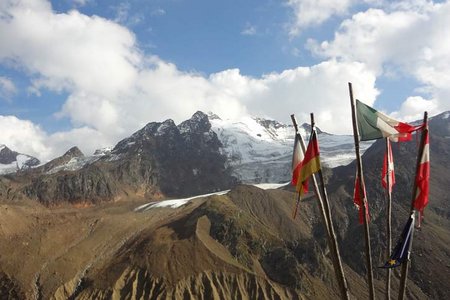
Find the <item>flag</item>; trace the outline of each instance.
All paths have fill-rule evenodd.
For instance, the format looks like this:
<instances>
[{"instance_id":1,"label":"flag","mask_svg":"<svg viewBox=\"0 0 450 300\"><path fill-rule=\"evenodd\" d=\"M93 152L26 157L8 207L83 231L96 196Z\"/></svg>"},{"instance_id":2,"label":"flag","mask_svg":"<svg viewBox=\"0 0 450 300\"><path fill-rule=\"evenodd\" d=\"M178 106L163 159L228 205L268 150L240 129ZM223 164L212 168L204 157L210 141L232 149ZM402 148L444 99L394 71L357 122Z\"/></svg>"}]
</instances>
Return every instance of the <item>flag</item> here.
<instances>
[{"instance_id":1,"label":"flag","mask_svg":"<svg viewBox=\"0 0 450 300\"><path fill-rule=\"evenodd\" d=\"M409 258L409 253L410 243L412 238L412 234L414 229L414 214L412 214L408 220L396 245L389 259L381 268L392 268L400 266L403 262Z\"/></svg>"},{"instance_id":2,"label":"flag","mask_svg":"<svg viewBox=\"0 0 450 300\"><path fill-rule=\"evenodd\" d=\"M308 191L308 185L307 185L309 177L313 174L319 171L321 167L320 160L320 154L316 131L314 129L312 132L304 158L300 164L298 168L298 176L296 186L298 192L302 195Z\"/></svg>"},{"instance_id":3,"label":"flag","mask_svg":"<svg viewBox=\"0 0 450 300\"><path fill-rule=\"evenodd\" d=\"M395 120L367 105L357 100L356 101L357 120L359 131L361 141L365 141L383 138L384 137L390 137L388 138L395 142L400 141L406 141L410 140L412 136L412 132L420 128L420 126L415 126Z\"/></svg>"},{"instance_id":4,"label":"flag","mask_svg":"<svg viewBox=\"0 0 450 300\"><path fill-rule=\"evenodd\" d=\"M395 183L394 163L393 161L392 148L389 139L386 139L387 146L387 150L384 156L383 166L382 171L382 186L386 189L391 193L392 192L392 188ZM389 178L389 187L388 184L388 176Z\"/></svg>"},{"instance_id":5,"label":"flag","mask_svg":"<svg viewBox=\"0 0 450 300\"><path fill-rule=\"evenodd\" d=\"M414 204L414 208L419 211L419 228L423 217L423 213L424 209L428 203L429 185L430 170L429 143L429 136L428 125L423 130L423 134L425 135L423 139L423 143L421 147L422 154L418 168L415 180L416 187Z\"/></svg>"},{"instance_id":6,"label":"flag","mask_svg":"<svg viewBox=\"0 0 450 300\"><path fill-rule=\"evenodd\" d=\"M296 134L294 144L293 154L292 161L292 179L291 181L292 185L296 186L298 178L300 166L302 161L304 157L304 153L302 148L301 147L299 134Z\"/></svg>"},{"instance_id":7,"label":"flag","mask_svg":"<svg viewBox=\"0 0 450 300\"><path fill-rule=\"evenodd\" d=\"M364 223L364 216L363 203L365 204L366 216L367 221L369 222L370 220L369 211L367 203L368 202L363 200L366 199L366 193L365 186L359 184L359 178L357 173L356 175L354 191L354 202L355 206L359 209L359 223L362 224ZM362 191L360 191L360 188L362 188ZM361 198L361 194L362 196L364 198Z\"/></svg>"},{"instance_id":8,"label":"flag","mask_svg":"<svg viewBox=\"0 0 450 300\"><path fill-rule=\"evenodd\" d=\"M297 164L293 172L293 178L292 183L296 185L296 189L298 192L298 197L294 208L293 215L294 220L297 213L299 203L302 195L308 192L308 180L311 175L319 171L321 167L320 162L320 154L319 147L315 130L313 130L310 138L306 152L301 162ZM293 165L296 158L295 153L296 146L294 146L294 150Z\"/></svg>"}]
</instances>

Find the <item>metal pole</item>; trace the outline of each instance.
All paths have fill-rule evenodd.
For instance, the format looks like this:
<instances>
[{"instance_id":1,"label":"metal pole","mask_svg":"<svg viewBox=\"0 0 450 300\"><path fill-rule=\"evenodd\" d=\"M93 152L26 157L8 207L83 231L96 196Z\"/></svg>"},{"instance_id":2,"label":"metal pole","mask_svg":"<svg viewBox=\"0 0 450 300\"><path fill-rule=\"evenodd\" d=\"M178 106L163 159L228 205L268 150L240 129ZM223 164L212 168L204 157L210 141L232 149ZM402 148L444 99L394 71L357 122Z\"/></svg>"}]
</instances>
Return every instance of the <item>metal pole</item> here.
<instances>
[{"instance_id":1,"label":"metal pole","mask_svg":"<svg viewBox=\"0 0 450 300\"><path fill-rule=\"evenodd\" d=\"M366 260L366 266L368 274L369 296L371 300L375 299L375 293L373 279L373 275L371 254L370 235L366 208L367 204L367 200L364 194L360 195L361 200L362 198L364 229ZM364 190L361 188L365 186L363 174L362 161L360 153L359 138L359 133L357 124L355 102L353 96L352 84L348 82L350 97L352 114L352 118L354 138L356 156L357 168L358 171L357 174L359 181L359 185L358 190L360 193Z\"/></svg>"}]
</instances>

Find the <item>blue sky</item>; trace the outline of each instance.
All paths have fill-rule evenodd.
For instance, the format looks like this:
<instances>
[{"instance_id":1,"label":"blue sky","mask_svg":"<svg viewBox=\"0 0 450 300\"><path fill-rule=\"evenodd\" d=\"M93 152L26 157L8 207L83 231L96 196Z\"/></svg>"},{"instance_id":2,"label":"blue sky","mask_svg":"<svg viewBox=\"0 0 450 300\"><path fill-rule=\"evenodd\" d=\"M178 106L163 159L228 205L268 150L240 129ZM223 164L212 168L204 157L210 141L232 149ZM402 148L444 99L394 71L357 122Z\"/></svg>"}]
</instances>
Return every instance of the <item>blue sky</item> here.
<instances>
[{"instance_id":1,"label":"blue sky","mask_svg":"<svg viewBox=\"0 0 450 300\"><path fill-rule=\"evenodd\" d=\"M118 1L94 0L22 0L18 1L6 0L0 3L0 122L3 132L0 142L22 152L35 155L44 160L60 155L71 146L77 145L87 154L98 148L112 145L149 122L173 118L177 123L187 118L197 110L212 111L226 118L236 119L248 115L255 115L289 122L289 115L295 112L301 121L308 121L309 112L315 112L318 126L332 133L349 133L351 126L347 82L353 82L356 97L396 118L408 121L420 118L425 109L432 115L450 109L450 78L448 73L450 59L450 3L443 1L403 0L399 1L369 0L316 1L312 0L206 1L168 0L140 0Z\"/></svg>"}]
</instances>

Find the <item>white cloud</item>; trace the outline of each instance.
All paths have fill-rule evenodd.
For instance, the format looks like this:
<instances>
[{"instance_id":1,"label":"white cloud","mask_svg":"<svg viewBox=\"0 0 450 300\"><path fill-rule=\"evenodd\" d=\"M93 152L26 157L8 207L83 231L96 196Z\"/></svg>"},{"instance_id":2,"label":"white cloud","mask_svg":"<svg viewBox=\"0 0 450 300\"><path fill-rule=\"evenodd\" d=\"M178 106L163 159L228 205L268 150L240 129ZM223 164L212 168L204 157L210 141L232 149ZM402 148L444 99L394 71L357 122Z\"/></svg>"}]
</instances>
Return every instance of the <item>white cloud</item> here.
<instances>
[{"instance_id":1,"label":"white cloud","mask_svg":"<svg viewBox=\"0 0 450 300\"><path fill-rule=\"evenodd\" d=\"M248 104L248 109L258 115L267 115L276 119L288 122L288 115L295 112L301 122L309 122L309 113L314 111L316 118L316 123L323 130L334 133L351 133L350 101L348 91L348 81L352 82L357 89L355 93L367 103L373 104L379 92L375 87L375 75L366 68L364 64L351 62L345 63L330 60L311 67L301 67L265 76L261 80L265 87L262 91L253 95L251 100Z\"/></svg>"},{"instance_id":2,"label":"white cloud","mask_svg":"<svg viewBox=\"0 0 450 300\"><path fill-rule=\"evenodd\" d=\"M23 120L13 116L0 116L0 128L2 128L2 134L0 140L0 144L5 144L12 150L39 158L43 162L47 161L63 154L69 149L74 146L81 146L82 150L87 154L91 154L97 149L111 145L117 141L99 131L88 127L75 128L68 131L57 132L53 134L49 134L29 120Z\"/></svg>"},{"instance_id":3,"label":"white cloud","mask_svg":"<svg viewBox=\"0 0 450 300\"><path fill-rule=\"evenodd\" d=\"M247 23L243 30L241 32L242 35L252 36L256 34L257 32L256 27L248 23Z\"/></svg>"},{"instance_id":4,"label":"white cloud","mask_svg":"<svg viewBox=\"0 0 450 300\"><path fill-rule=\"evenodd\" d=\"M402 104L399 111L392 113L392 116L400 118L408 122L419 120L423 118L424 111L428 112L429 116L435 115L441 112L438 107L437 101L433 99L429 100L423 98L419 96L414 96L412 97L408 97Z\"/></svg>"},{"instance_id":5,"label":"white cloud","mask_svg":"<svg viewBox=\"0 0 450 300\"><path fill-rule=\"evenodd\" d=\"M375 75L365 64L331 59L311 67L301 67L269 74L256 78L242 75L238 69L225 70L205 77L199 74L179 70L175 65L141 52L132 33L121 25L96 16L89 17L77 11L60 14L53 12L48 2L35 0L30 3L10 1L10 5L0 6L9 17L0 19L0 35L11 43L0 43L0 61L14 62L18 69L23 69L32 76L33 88L37 91L44 89L67 93L68 97L56 117L69 117L75 127L70 131L48 134L29 121L8 119L28 128L16 137L11 137L1 142L45 160L55 155L60 155L73 145L78 145L83 152L89 154L96 148L114 144L151 121L160 121L171 117L177 122L187 119L197 110L212 111L225 118L238 118L248 113L277 119L288 122L290 113L296 113L300 122L309 122L309 112L315 112L317 125L324 130L335 133L348 133L351 127L347 82L352 81L357 89L357 94L369 104L374 102L378 93L375 87ZM32 141L30 145L20 144L21 140Z\"/></svg>"},{"instance_id":6,"label":"white cloud","mask_svg":"<svg viewBox=\"0 0 450 300\"><path fill-rule=\"evenodd\" d=\"M152 16L162 16L166 14L166 11L165 10L161 8L158 8L154 10L151 13Z\"/></svg>"},{"instance_id":7,"label":"white cloud","mask_svg":"<svg viewBox=\"0 0 450 300\"><path fill-rule=\"evenodd\" d=\"M12 97L17 93L17 90L15 84L8 78L4 76L0 76L0 99L10 102Z\"/></svg>"},{"instance_id":8,"label":"white cloud","mask_svg":"<svg viewBox=\"0 0 450 300\"><path fill-rule=\"evenodd\" d=\"M293 9L294 13L294 20L289 27L289 33L291 36L295 36L308 27L320 25L333 16L338 16L343 15L347 12L353 1L354 0L338 0L340 1L332 0L287 0L287 5Z\"/></svg>"},{"instance_id":9,"label":"white cloud","mask_svg":"<svg viewBox=\"0 0 450 300\"><path fill-rule=\"evenodd\" d=\"M0 128L2 128L1 140L0 143L6 145L13 150L23 153L32 155L39 158L45 157L49 157L53 155L52 151L49 146L46 145L47 137L46 133L38 126L37 126L30 121L21 120L14 116L0 116Z\"/></svg>"},{"instance_id":10,"label":"white cloud","mask_svg":"<svg viewBox=\"0 0 450 300\"><path fill-rule=\"evenodd\" d=\"M6 12L11 16L7 19L0 19L0 36L9 43L2 43L0 47L0 60L11 60L32 74L35 88L39 89L44 88L56 91L65 90L69 91L80 90L87 92L94 92L105 97L113 97L127 89L136 77L140 56L135 46L135 37L130 31L115 23L95 16L89 17L81 14L77 11L71 11L67 14L56 14L51 11L51 7L44 1L35 0L31 2L34 9L30 9L29 3L23 2L9 8Z\"/></svg>"},{"instance_id":11,"label":"white cloud","mask_svg":"<svg viewBox=\"0 0 450 300\"><path fill-rule=\"evenodd\" d=\"M450 41L447 28L450 28L450 2L440 3L434 3L429 1L411 0L388 5L382 9L370 9L356 14L350 19L343 21L333 40L320 42L310 40L309 47L313 52L326 58L334 58L344 61L357 61L365 63L377 76L392 76L392 75L412 77L423 85L416 91L424 94L433 99L434 111L450 110L450 102L447 98L450 94ZM404 105L409 107L414 103L419 109L421 101L415 101L420 98L411 97ZM399 112L406 111L402 108Z\"/></svg>"}]
</instances>

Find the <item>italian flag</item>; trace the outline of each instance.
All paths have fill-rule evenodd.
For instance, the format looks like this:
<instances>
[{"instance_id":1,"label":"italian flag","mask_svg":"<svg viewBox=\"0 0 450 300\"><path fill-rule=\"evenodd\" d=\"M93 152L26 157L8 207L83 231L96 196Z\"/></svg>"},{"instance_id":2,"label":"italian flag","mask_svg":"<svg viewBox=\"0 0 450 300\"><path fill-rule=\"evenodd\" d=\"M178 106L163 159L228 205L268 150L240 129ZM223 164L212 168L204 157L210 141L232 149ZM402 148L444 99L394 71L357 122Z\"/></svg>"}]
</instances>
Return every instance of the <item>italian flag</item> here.
<instances>
[{"instance_id":1,"label":"italian flag","mask_svg":"<svg viewBox=\"0 0 450 300\"><path fill-rule=\"evenodd\" d=\"M395 142L400 141L407 141L411 139L411 133L417 130L420 126L418 127L395 120L356 99L357 122L359 130L360 140L365 141L388 137L390 140Z\"/></svg>"},{"instance_id":2,"label":"italian flag","mask_svg":"<svg viewBox=\"0 0 450 300\"><path fill-rule=\"evenodd\" d=\"M429 145L429 133L427 125L423 131L424 136L423 140L423 144L421 146L422 153L420 162L415 179L416 187L414 204L414 208L419 211L419 227L423 216L423 212L429 201L428 197L429 193L430 162Z\"/></svg>"}]
</instances>

